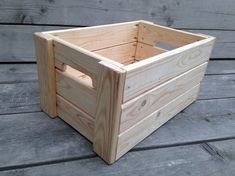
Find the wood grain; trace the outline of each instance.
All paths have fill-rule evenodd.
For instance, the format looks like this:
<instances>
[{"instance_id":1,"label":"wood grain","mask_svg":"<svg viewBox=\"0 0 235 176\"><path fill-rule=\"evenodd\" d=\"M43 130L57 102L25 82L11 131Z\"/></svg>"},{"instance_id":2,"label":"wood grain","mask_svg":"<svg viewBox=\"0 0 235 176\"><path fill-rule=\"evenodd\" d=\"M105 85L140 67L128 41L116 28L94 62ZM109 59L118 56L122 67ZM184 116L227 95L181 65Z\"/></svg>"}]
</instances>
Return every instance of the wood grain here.
<instances>
[{"instance_id":1,"label":"wood grain","mask_svg":"<svg viewBox=\"0 0 235 176\"><path fill-rule=\"evenodd\" d=\"M181 95L193 87L200 83L204 75L206 69L207 63L205 63L201 65L182 74L150 90L131 100L122 105L122 112L120 125L120 129L119 133L123 133L126 129L127 130L150 114L164 106L177 97Z\"/></svg>"},{"instance_id":2,"label":"wood grain","mask_svg":"<svg viewBox=\"0 0 235 176\"><path fill-rule=\"evenodd\" d=\"M138 41L142 43L148 44L154 46L158 43L161 43L168 44L172 46L179 47L204 39L205 38L198 35L187 32L176 30L174 29L161 26L147 22L140 22L139 26L138 37Z\"/></svg>"},{"instance_id":3,"label":"wood grain","mask_svg":"<svg viewBox=\"0 0 235 176\"><path fill-rule=\"evenodd\" d=\"M139 22L131 22L127 23L123 23L110 25L106 25L82 28L75 28L71 30L67 31L62 31L51 33L49 33L64 40L73 44L89 50L92 51L106 48L137 41L137 36L138 28L137 23Z\"/></svg>"},{"instance_id":4,"label":"wood grain","mask_svg":"<svg viewBox=\"0 0 235 176\"><path fill-rule=\"evenodd\" d=\"M94 118L95 116L96 109L97 105L96 98L96 90L93 88L91 88L82 83L79 79L74 76L73 76L66 72L62 72L58 70L56 70L56 90L57 94L58 94L67 100L87 113Z\"/></svg>"},{"instance_id":5,"label":"wood grain","mask_svg":"<svg viewBox=\"0 0 235 176\"><path fill-rule=\"evenodd\" d=\"M143 60L142 62L138 62L124 67L128 70L127 73L124 92L124 97L123 101L125 102L158 85L196 66L201 64L209 59L214 41L213 37L202 41L196 42L195 44L189 45L158 55L147 60Z\"/></svg>"},{"instance_id":6,"label":"wood grain","mask_svg":"<svg viewBox=\"0 0 235 176\"><path fill-rule=\"evenodd\" d=\"M71 25L90 26L95 25L129 21L142 19L145 20L152 21L159 24L178 28L199 29L235 29L235 25L232 23L235 17L234 13L235 9L233 0L227 0L225 4L218 0L207 0L202 3L198 3L197 1L189 0L174 1L168 0L164 1L158 0L152 0L147 3L143 0L128 1L122 0L112 2L108 0L98 1L84 1L80 0L56 1L45 1L37 2L29 0L16 1L12 0L1 2L0 13L0 23L7 23L30 24L56 24Z\"/></svg>"},{"instance_id":7,"label":"wood grain","mask_svg":"<svg viewBox=\"0 0 235 176\"><path fill-rule=\"evenodd\" d=\"M22 175L29 176L52 175L61 175L59 174L70 176L77 175L102 176L106 175L115 176L139 176L144 175L153 176L157 174L166 176L179 175L184 176L190 174L192 176L204 175L227 176L233 175L235 172L234 166L235 166L234 158L235 152L234 153L235 141L234 140L225 140L207 143L205 144L196 144L181 146L177 146L166 148L156 148L145 150L130 152L114 165L110 166L105 165L98 157L81 160L78 160L41 166L22 169L19 169L2 172L2 176L15 176ZM207 145L210 150L209 151L205 150ZM214 153L210 152L214 150ZM77 169L78 167L83 169Z\"/></svg>"},{"instance_id":8,"label":"wood grain","mask_svg":"<svg viewBox=\"0 0 235 176\"><path fill-rule=\"evenodd\" d=\"M198 93L199 89L199 85L197 85L186 92L180 96L169 102L168 104L157 110L142 120L137 123L137 124L130 128L125 132L119 135L118 142L117 154L117 158L119 158L123 155L138 143L141 141L155 130L165 123L178 113L189 105L194 101L196 100Z\"/></svg>"},{"instance_id":9,"label":"wood grain","mask_svg":"<svg viewBox=\"0 0 235 176\"><path fill-rule=\"evenodd\" d=\"M55 83L56 85L54 58L53 45L53 41L51 37L45 34L39 33L35 33L34 38L35 36L35 46L36 50L37 64L39 81L40 97L40 101L41 109L45 112L50 116L53 117L57 116L56 109L56 88Z\"/></svg>"},{"instance_id":10,"label":"wood grain","mask_svg":"<svg viewBox=\"0 0 235 176\"><path fill-rule=\"evenodd\" d=\"M118 138L119 124L121 112L121 107L123 91L125 76L125 71L119 68L104 62L100 62L101 66L100 79L98 83L97 105L97 109L95 117L95 126L93 146L94 151L109 164L113 163L116 159L117 141Z\"/></svg>"},{"instance_id":11,"label":"wood grain","mask_svg":"<svg viewBox=\"0 0 235 176\"><path fill-rule=\"evenodd\" d=\"M103 56L111 59L121 63L124 64L129 62L133 62L135 57L136 46L136 42L131 42L133 43L129 43L120 45L113 47L103 49L94 51L94 52Z\"/></svg>"}]
</instances>

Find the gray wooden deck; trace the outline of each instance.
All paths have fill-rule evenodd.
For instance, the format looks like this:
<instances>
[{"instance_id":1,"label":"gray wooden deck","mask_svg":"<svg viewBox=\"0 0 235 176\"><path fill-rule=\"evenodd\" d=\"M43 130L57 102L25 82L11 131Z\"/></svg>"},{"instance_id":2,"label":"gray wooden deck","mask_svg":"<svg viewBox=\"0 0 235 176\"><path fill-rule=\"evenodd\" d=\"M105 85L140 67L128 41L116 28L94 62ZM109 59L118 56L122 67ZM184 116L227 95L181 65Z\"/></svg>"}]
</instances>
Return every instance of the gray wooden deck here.
<instances>
[{"instance_id":1,"label":"gray wooden deck","mask_svg":"<svg viewBox=\"0 0 235 176\"><path fill-rule=\"evenodd\" d=\"M206 175L221 176L235 176L235 33L235 11L234 0L228 0L224 2L217 0L205 0L201 1L187 0L157 0L153 1L137 0L126 1L122 0L113 1L105 0L52 0L38 1L24 0L18 1L12 0L0 1L0 176L27 176L48 175L56 176L61 175L66 176L79 175L114 175L141 175L153 176L158 175L169 176L173 175L190 176ZM108 166L93 152L91 143L59 118L52 119L40 110L37 74L32 35L33 32L82 26L86 26L134 20L138 19L149 20L159 24L194 32L208 34L217 37L216 43L208 69L202 85L198 100L136 146L113 165Z\"/></svg>"}]
</instances>

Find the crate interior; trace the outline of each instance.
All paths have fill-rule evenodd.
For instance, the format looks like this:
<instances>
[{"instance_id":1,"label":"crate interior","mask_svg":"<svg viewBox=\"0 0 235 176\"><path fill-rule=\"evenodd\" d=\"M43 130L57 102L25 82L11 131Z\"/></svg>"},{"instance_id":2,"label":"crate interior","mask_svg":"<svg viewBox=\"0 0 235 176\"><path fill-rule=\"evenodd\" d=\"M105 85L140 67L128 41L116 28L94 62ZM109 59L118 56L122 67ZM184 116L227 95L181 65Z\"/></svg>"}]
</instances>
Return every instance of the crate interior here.
<instances>
[{"instance_id":1,"label":"crate interior","mask_svg":"<svg viewBox=\"0 0 235 176\"><path fill-rule=\"evenodd\" d=\"M113 60L122 64L127 65L155 56L168 51L206 38L190 33L164 27L160 26L151 23L139 22L134 23L128 23L120 25L112 25L97 27L86 28L62 32L56 32L51 34L56 36L66 41L100 55Z\"/></svg>"}]
</instances>

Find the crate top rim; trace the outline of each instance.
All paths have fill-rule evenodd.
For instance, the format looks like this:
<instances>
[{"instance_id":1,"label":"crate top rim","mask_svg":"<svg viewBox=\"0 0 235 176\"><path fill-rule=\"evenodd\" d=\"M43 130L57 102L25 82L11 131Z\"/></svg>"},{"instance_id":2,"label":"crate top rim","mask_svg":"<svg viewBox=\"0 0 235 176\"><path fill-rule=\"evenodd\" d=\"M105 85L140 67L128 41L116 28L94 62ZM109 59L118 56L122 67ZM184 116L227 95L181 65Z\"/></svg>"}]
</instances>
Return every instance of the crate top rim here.
<instances>
[{"instance_id":1,"label":"crate top rim","mask_svg":"<svg viewBox=\"0 0 235 176\"><path fill-rule=\"evenodd\" d=\"M59 30L48 31L40 32L44 35L47 35L54 40L58 42L63 43L74 49L93 57L95 57L101 60L100 63L109 63L110 66L113 65L113 67L119 68L121 70L130 72L140 68L144 66L148 66L155 62L160 61L160 60L182 52L186 50L203 44L215 40L215 37L199 33L198 34L185 31L172 28L156 24L152 22L143 20L136 20L138 21L134 21L119 23L110 24L93 26L89 27L76 28ZM161 27L162 28L178 31L187 35L187 34L202 37L203 39L177 48L170 51L165 52L152 57L150 57L139 62L136 62L128 65L124 65L120 63L103 56L100 55L88 50L66 41L58 37L53 35L54 34L62 32L67 32L79 30L83 30L95 28L100 28L112 26L117 26L125 24L134 24L137 23L144 23L152 25Z\"/></svg>"}]
</instances>

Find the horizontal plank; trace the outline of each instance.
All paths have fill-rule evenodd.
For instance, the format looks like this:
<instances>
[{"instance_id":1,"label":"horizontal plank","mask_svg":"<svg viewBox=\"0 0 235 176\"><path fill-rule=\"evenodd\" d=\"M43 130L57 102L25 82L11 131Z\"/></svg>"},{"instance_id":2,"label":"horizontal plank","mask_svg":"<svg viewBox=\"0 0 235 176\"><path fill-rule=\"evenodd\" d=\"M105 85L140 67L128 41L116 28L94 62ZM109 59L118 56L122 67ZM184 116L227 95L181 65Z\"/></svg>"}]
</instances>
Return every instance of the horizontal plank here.
<instances>
[{"instance_id":1,"label":"horizontal plank","mask_svg":"<svg viewBox=\"0 0 235 176\"><path fill-rule=\"evenodd\" d=\"M77 175L102 176L106 175L115 176L140 176L142 175L153 176L157 174L166 176L179 175L188 175L192 176L205 175L223 176L228 175L234 175L235 171L235 162L234 158L235 154L234 148L235 140L225 140L227 141L212 142L208 144L199 144L184 146L179 146L167 148L147 150L129 153L113 165L107 165L97 157L88 159L71 161L49 165L12 170L7 171L0 173L4 176L14 176L21 175L28 176L51 175L64 175L68 176Z\"/></svg>"},{"instance_id":2,"label":"horizontal plank","mask_svg":"<svg viewBox=\"0 0 235 176\"><path fill-rule=\"evenodd\" d=\"M206 74L210 75L215 74L234 74L235 72L235 60L226 60L228 61L222 60L210 60L208 66L206 73Z\"/></svg>"},{"instance_id":3,"label":"horizontal plank","mask_svg":"<svg viewBox=\"0 0 235 176\"><path fill-rule=\"evenodd\" d=\"M80 135L72 128L64 122L59 118L52 119L42 112L35 113L18 114L10 115L0 115L0 127L1 135L0 139L1 145L0 150L1 154L0 161L0 167L4 167L23 164L27 164L39 162L44 162L52 160L58 160L66 158L75 158L94 155L92 151L92 146L90 142L86 139Z\"/></svg>"},{"instance_id":4,"label":"horizontal plank","mask_svg":"<svg viewBox=\"0 0 235 176\"><path fill-rule=\"evenodd\" d=\"M94 52L103 56L111 59L120 63L124 64L129 62L133 62L134 61L137 42L131 42L133 43L129 43L116 46L103 49L94 51Z\"/></svg>"},{"instance_id":5,"label":"horizontal plank","mask_svg":"<svg viewBox=\"0 0 235 176\"><path fill-rule=\"evenodd\" d=\"M167 104L174 99L187 91L193 87L200 83L200 82L203 78L205 70L207 66L207 63L205 63L180 75L152 89L129 101L122 105L122 112L121 116L120 129L119 133L123 132L152 113L153 112L159 109Z\"/></svg>"},{"instance_id":6,"label":"horizontal plank","mask_svg":"<svg viewBox=\"0 0 235 176\"><path fill-rule=\"evenodd\" d=\"M1 50L0 55L0 62L29 61L35 61L35 55L33 39L33 33L36 32L52 30L61 29L65 29L65 27L53 26L35 26L13 25L0 25L0 46ZM217 37L215 45L212 54L212 58L235 58L234 47L235 49L235 31L230 31L208 30L190 30L190 32L201 33L211 35Z\"/></svg>"},{"instance_id":7,"label":"horizontal plank","mask_svg":"<svg viewBox=\"0 0 235 176\"><path fill-rule=\"evenodd\" d=\"M212 52L211 58L235 58L234 48L235 46L235 31L228 31L210 30L188 30L189 32L206 34L212 36L216 37L216 41Z\"/></svg>"},{"instance_id":8,"label":"horizontal plank","mask_svg":"<svg viewBox=\"0 0 235 176\"><path fill-rule=\"evenodd\" d=\"M73 78L76 76L71 76L71 75L65 72L62 72L58 70L56 70L56 92L61 96L76 106L81 108L84 111L93 117L95 117L96 107L97 106L96 99L96 91L92 88L90 88L82 83L78 78Z\"/></svg>"},{"instance_id":9,"label":"horizontal plank","mask_svg":"<svg viewBox=\"0 0 235 176\"><path fill-rule=\"evenodd\" d=\"M56 60L58 60L63 63L70 66L75 69L86 74L92 78L95 82L97 79L97 77L99 73L99 63L100 59L91 56L76 48L68 46L67 44L61 41L54 41L54 56Z\"/></svg>"},{"instance_id":10,"label":"horizontal plank","mask_svg":"<svg viewBox=\"0 0 235 176\"><path fill-rule=\"evenodd\" d=\"M61 96L57 95L57 112L59 117L69 124L83 135L91 141L93 141L94 125L95 122L94 121L93 117L89 116L89 115L82 111L72 104L67 101L63 98Z\"/></svg>"},{"instance_id":11,"label":"horizontal plank","mask_svg":"<svg viewBox=\"0 0 235 176\"><path fill-rule=\"evenodd\" d=\"M143 20L147 20L164 25L180 28L224 29L235 29L235 24L232 23L235 19L234 13L235 9L233 0L227 0L225 4L218 0L207 0L202 3L198 3L197 1L190 0L172 1L168 0L164 1L159 0L147 2L143 0L128 1L122 0L112 2L108 0L96 1L69 0L67 1L48 1L36 2L29 0L16 1L12 0L1 2L0 13L0 23L40 24L57 24L74 25L89 26L93 25L127 21L143 19Z\"/></svg>"},{"instance_id":12,"label":"horizontal plank","mask_svg":"<svg viewBox=\"0 0 235 176\"><path fill-rule=\"evenodd\" d=\"M202 90L199 94L199 99L206 99L223 97L224 98L235 97L235 85L234 74L230 75L212 75L204 77L204 79L201 86Z\"/></svg>"},{"instance_id":13,"label":"horizontal plank","mask_svg":"<svg viewBox=\"0 0 235 176\"><path fill-rule=\"evenodd\" d=\"M5 114L18 113L29 112L40 111L39 100L39 90L38 83L36 82L25 82L21 83L6 83L0 84L0 114Z\"/></svg>"},{"instance_id":14,"label":"horizontal plank","mask_svg":"<svg viewBox=\"0 0 235 176\"><path fill-rule=\"evenodd\" d=\"M139 24L138 41L139 41L146 44L154 46L160 43L166 44L175 47L180 47L200 40L205 39L204 37L187 32L177 30L153 24L146 22L142 22Z\"/></svg>"},{"instance_id":15,"label":"horizontal plank","mask_svg":"<svg viewBox=\"0 0 235 176\"><path fill-rule=\"evenodd\" d=\"M36 81L38 80L37 69L37 65L35 64L0 64L0 84L5 83L14 83L27 82Z\"/></svg>"},{"instance_id":16,"label":"horizontal plank","mask_svg":"<svg viewBox=\"0 0 235 176\"><path fill-rule=\"evenodd\" d=\"M123 44L137 41L137 36L138 28L137 23L139 22L132 22L128 23L118 24L93 27L81 28L70 30L49 33L64 40L73 44L81 47L91 51L96 50L102 49Z\"/></svg>"},{"instance_id":17,"label":"horizontal plank","mask_svg":"<svg viewBox=\"0 0 235 176\"><path fill-rule=\"evenodd\" d=\"M178 96L167 104L160 108L155 111L140 121L124 132L119 135L118 140L117 154L117 158L119 158L150 134L161 126L173 117L183 109L187 107L189 105L196 100L198 93L200 85L199 83L197 86L195 86L187 91L183 94L179 96Z\"/></svg>"},{"instance_id":18,"label":"horizontal plank","mask_svg":"<svg viewBox=\"0 0 235 176\"><path fill-rule=\"evenodd\" d=\"M138 62L134 64L126 66L127 72L125 85L124 92L123 103L158 85L188 70L205 62L209 59L212 47L214 42L213 38L209 38L195 43L196 44L189 45L182 47L177 50L173 50L154 57L148 60L144 60L143 62Z\"/></svg>"}]
</instances>

